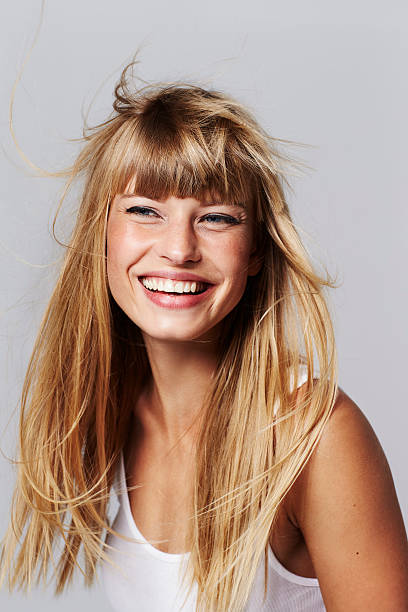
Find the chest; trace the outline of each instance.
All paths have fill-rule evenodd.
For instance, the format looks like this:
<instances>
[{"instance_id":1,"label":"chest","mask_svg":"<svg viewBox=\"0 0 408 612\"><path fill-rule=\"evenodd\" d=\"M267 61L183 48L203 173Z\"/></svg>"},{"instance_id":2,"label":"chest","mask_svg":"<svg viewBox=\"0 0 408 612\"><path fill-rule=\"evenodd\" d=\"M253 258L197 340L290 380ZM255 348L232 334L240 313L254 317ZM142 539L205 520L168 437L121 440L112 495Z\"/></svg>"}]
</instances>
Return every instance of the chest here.
<instances>
[{"instance_id":1,"label":"chest","mask_svg":"<svg viewBox=\"0 0 408 612\"><path fill-rule=\"evenodd\" d=\"M191 502L193 497L193 458L188 452L166 453L151 452L145 448L135 452L127 463L126 470L130 504L134 521L140 532L153 546L166 553L183 553L187 551L186 539L192 508ZM280 562L291 572L301 576L312 577L316 576L302 533L290 521L284 505L282 505L277 518L276 526L269 539L273 552Z\"/></svg>"},{"instance_id":2,"label":"chest","mask_svg":"<svg viewBox=\"0 0 408 612\"><path fill-rule=\"evenodd\" d=\"M133 452L127 463L126 472L130 506L135 524L144 537L154 546L165 553L182 553L187 551L185 542L192 510L191 503L193 496L193 473L194 467L193 458L188 452L179 449L175 452L163 452L142 447Z\"/></svg>"}]
</instances>

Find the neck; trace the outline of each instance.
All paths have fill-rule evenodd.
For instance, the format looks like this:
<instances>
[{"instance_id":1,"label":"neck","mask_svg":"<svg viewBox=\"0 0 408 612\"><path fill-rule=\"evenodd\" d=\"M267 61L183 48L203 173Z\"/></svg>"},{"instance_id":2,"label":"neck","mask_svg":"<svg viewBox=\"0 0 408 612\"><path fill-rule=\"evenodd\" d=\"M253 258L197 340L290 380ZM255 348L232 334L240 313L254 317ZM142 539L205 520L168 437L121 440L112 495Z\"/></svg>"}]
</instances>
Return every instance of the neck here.
<instances>
[{"instance_id":1,"label":"neck","mask_svg":"<svg viewBox=\"0 0 408 612\"><path fill-rule=\"evenodd\" d=\"M144 435L159 437L166 443L172 444L177 443L184 435L188 441L194 437L198 430L201 420L203 402L216 368L217 356L216 344L213 340L171 341L165 341L145 336L145 344L152 372L152 376L145 388L137 409L139 419Z\"/></svg>"}]
</instances>

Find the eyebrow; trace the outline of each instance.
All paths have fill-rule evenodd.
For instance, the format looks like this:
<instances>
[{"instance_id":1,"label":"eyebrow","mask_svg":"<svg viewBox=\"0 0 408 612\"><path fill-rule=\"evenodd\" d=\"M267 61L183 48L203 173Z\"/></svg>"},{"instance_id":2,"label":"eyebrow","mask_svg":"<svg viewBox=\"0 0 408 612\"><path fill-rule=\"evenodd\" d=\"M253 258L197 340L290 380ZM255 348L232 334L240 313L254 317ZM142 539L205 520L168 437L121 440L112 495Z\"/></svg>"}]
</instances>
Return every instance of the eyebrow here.
<instances>
[{"instance_id":1,"label":"eyebrow","mask_svg":"<svg viewBox=\"0 0 408 612\"><path fill-rule=\"evenodd\" d=\"M248 208L244 202L229 202L214 200L200 200L200 203L204 206L230 206L237 207L245 209ZM147 196L143 196L140 194L121 194L121 198L127 199L131 199L135 198L140 197L147 199L153 202L159 201Z\"/></svg>"}]
</instances>

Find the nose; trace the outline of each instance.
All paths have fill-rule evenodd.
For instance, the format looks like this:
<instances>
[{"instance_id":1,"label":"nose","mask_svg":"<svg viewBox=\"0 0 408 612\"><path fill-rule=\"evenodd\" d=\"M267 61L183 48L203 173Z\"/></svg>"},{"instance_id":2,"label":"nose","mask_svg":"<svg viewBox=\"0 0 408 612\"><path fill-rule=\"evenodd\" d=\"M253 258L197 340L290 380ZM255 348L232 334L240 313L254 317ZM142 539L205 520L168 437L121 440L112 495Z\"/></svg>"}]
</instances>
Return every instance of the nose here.
<instances>
[{"instance_id":1,"label":"nose","mask_svg":"<svg viewBox=\"0 0 408 612\"><path fill-rule=\"evenodd\" d=\"M197 237L189 219L178 219L164 228L157 247L158 253L161 257L166 259L176 265L180 265L189 262L198 262L201 258Z\"/></svg>"}]
</instances>

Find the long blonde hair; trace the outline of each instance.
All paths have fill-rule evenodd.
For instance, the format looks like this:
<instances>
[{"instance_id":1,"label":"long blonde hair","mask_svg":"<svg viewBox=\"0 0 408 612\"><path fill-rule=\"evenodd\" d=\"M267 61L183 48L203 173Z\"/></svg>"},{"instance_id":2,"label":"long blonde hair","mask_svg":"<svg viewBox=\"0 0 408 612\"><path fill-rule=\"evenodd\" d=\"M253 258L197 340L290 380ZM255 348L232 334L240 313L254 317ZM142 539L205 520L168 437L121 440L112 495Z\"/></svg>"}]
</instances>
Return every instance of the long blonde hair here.
<instances>
[{"instance_id":1,"label":"long blonde hair","mask_svg":"<svg viewBox=\"0 0 408 612\"><path fill-rule=\"evenodd\" d=\"M243 298L225 320L220 340L218 367L203 407L205 414L197 448L188 573L189 584L198 583L197 610L242 611L249 594L261 556L267 555L269 538L280 505L312 453L332 409L337 391L336 361L333 330L323 291L333 283L314 271L289 214L284 192L289 159L280 151L280 142L266 134L248 111L228 95L183 83L132 88L131 63L123 72L115 91L114 114L105 122L84 131L84 146L69 174L68 187L81 176L85 183L77 220L56 287L49 302L30 361L22 393L17 487L14 493L11 524L2 545L2 576L8 575L9 588L22 587L46 577L51 564L56 577L56 591L60 593L71 580L75 566L84 573L86 584L92 584L98 561L106 556L104 537L110 530L106 507L135 401L150 371L141 333L113 301L107 284L105 247L107 217L111 200L134 179L135 191L156 198L198 196L210 191L229 201L251 202L254 212L257 246L264 263L256 277L249 277ZM300 398L295 392L301 363L306 364L308 376ZM124 376L122 362L132 363L133 379ZM62 538L63 547L56 563L54 547ZM78 563L81 546L85 564Z\"/></svg>"}]
</instances>

